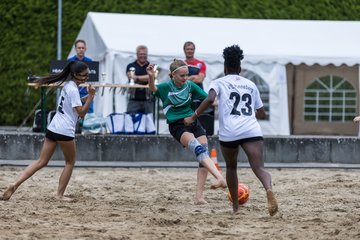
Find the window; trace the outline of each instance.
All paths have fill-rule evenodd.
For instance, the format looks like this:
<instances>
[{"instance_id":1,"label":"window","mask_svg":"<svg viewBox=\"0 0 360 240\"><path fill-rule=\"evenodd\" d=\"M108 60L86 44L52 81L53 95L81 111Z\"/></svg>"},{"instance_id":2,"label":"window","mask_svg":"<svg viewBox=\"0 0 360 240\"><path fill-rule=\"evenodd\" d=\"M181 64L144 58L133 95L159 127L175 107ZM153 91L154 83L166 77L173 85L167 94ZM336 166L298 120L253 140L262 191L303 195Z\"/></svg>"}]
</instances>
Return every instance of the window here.
<instances>
[{"instance_id":1,"label":"window","mask_svg":"<svg viewBox=\"0 0 360 240\"><path fill-rule=\"evenodd\" d=\"M314 79L310 85L305 89L304 96L304 121L323 122L341 122L352 121L354 114L356 111L357 102L356 91L352 85L345 79L339 76L329 75Z\"/></svg>"}]
</instances>

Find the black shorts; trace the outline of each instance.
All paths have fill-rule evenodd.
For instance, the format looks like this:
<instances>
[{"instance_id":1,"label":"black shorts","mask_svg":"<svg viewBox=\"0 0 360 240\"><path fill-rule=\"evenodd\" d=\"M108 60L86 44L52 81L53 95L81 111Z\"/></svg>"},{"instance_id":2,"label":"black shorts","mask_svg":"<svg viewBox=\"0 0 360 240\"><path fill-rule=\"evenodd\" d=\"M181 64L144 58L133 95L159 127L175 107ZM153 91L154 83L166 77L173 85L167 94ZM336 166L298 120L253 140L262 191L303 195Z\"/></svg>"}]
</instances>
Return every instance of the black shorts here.
<instances>
[{"instance_id":1,"label":"black shorts","mask_svg":"<svg viewBox=\"0 0 360 240\"><path fill-rule=\"evenodd\" d=\"M185 126L182 118L172 123L169 123L169 131L172 136L179 142L182 135L185 132L193 133L196 139L197 138L201 136L206 136L206 133L204 129L198 120L197 120L189 126Z\"/></svg>"},{"instance_id":2,"label":"black shorts","mask_svg":"<svg viewBox=\"0 0 360 240\"><path fill-rule=\"evenodd\" d=\"M258 137L254 137L242 139L228 142L220 141L219 141L221 146L228 148L236 148L244 143L253 142L262 141L264 140L263 137L259 136Z\"/></svg>"},{"instance_id":3,"label":"black shorts","mask_svg":"<svg viewBox=\"0 0 360 240\"><path fill-rule=\"evenodd\" d=\"M55 142L60 141L70 141L74 140L74 137L71 137L55 133L47 129L45 135L46 138Z\"/></svg>"}]
</instances>

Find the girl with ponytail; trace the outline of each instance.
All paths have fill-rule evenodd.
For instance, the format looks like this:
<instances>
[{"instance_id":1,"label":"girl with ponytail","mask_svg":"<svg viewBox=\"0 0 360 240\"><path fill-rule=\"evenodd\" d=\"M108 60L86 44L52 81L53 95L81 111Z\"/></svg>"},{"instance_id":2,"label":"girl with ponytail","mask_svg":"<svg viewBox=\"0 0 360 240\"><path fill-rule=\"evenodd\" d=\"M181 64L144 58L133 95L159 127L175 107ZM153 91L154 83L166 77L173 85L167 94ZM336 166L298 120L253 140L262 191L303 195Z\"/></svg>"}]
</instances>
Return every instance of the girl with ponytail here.
<instances>
[{"instance_id":1,"label":"girl with ponytail","mask_svg":"<svg viewBox=\"0 0 360 240\"><path fill-rule=\"evenodd\" d=\"M95 90L89 83L88 90L89 94L82 99L80 97L78 87L81 83L85 83L89 77L89 68L84 62L78 61L70 61L65 67L62 72L41 78L35 82L40 86L55 83L60 85L64 83L55 115L47 128L43 145L39 158L27 167L25 169L14 183L11 183L2 195L2 200L9 200L18 187L25 181L42 168L46 166L54 153L56 149L57 145L59 145L63 153L65 160L65 165L60 177L56 197L58 200L71 201L71 199L63 196L73 171L76 157L75 132L75 127L79 118L83 118L87 112L95 95ZM82 101L86 102L82 106Z\"/></svg>"}]
</instances>

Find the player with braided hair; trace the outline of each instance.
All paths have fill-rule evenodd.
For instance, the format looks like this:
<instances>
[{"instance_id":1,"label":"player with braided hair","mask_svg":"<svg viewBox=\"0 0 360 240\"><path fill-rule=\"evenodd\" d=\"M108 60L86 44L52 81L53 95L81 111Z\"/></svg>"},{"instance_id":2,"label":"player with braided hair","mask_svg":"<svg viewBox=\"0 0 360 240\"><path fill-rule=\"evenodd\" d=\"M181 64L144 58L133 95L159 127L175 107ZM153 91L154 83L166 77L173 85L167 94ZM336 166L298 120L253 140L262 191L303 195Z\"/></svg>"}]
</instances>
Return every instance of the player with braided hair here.
<instances>
[{"instance_id":1,"label":"player with braided hair","mask_svg":"<svg viewBox=\"0 0 360 240\"><path fill-rule=\"evenodd\" d=\"M218 97L219 115L219 139L222 153L226 163L226 177L229 191L231 195L232 199L238 199L237 157L239 152L239 146L241 146L248 158L251 168L266 190L269 214L272 216L278 211L278 207L276 199L272 191L271 175L265 169L262 157L263 149L263 135L257 119L265 119L266 115L260 95L259 90L253 82L239 75L241 71L241 61L244 57L243 52L238 45L233 45L223 50L225 76L215 80L210 83L208 96L197 109L193 115L184 119L185 125L192 124L204 110L208 108L214 102L216 97ZM233 210L236 214L239 210L239 205L238 201L233 201Z\"/></svg>"}]
</instances>

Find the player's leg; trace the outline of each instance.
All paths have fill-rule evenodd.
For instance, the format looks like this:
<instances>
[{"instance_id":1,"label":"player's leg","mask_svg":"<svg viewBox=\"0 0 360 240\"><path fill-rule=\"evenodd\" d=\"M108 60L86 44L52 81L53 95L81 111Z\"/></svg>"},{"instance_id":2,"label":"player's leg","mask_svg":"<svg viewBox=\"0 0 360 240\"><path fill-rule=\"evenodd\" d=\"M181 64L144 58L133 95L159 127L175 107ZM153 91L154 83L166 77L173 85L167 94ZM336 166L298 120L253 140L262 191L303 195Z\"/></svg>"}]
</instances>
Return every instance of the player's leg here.
<instances>
[{"instance_id":1,"label":"player's leg","mask_svg":"<svg viewBox=\"0 0 360 240\"><path fill-rule=\"evenodd\" d=\"M222 154L224 158L226 165L226 178L229 191L231 195L232 199L238 199L238 185L237 166L237 158L239 150L239 148L238 147L234 148L226 147L221 144L220 145ZM233 209L234 213L237 213L239 209L239 205L238 201L233 201Z\"/></svg>"},{"instance_id":2,"label":"player's leg","mask_svg":"<svg viewBox=\"0 0 360 240\"><path fill-rule=\"evenodd\" d=\"M278 207L276 199L272 191L272 188L271 177L270 173L265 170L264 163L262 158L263 148L263 141L256 141L252 142L246 142L241 144L241 145L245 152L248 158L251 167L253 171L257 177L261 182L266 191L267 195L268 205L269 214L272 216L273 215L278 211Z\"/></svg>"},{"instance_id":3,"label":"player's leg","mask_svg":"<svg viewBox=\"0 0 360 240\"><path fill-rule=\"evenodd\" d=\"M188 132L184 132L181 136L180 141L182 145L188 147L191 151L195 153L197 160L214 176L217 180L211 187L212 189L219 188L219 187L226 188L226 182L224 178L216 167L214 163L206 152L205 148L199 143L192 133Z\"/></svg>"},{"instance_id":4,"label":"player's leg","mask_svg":"<svg viewBox=\"0 0 360 240\"><path fill-rule=\"evenodd\" d=\"M204 198L204 191L206 179L207 179L208 171L203 165L199 163L199 165L197 175L197 181L195 197L195 204L205 204L207 203ZM201 136L197 138L197 139L201 145L205 148L207 153L208 153L208 142L206 136Z\"/></svg>"},{"instance_id":5,"label":"player's leg","mask_svg":"<svg viewBox=\"0 0 360 240\"><path fill-rule=\"evenodd\" d=\"M73 169L75 164L76 156L76 147L75 140L70 140L72 141L62 141L58 143L60 144L65 160L65 165L63 170L59 179L59 183L57 193L57 197L58 199L68 201L72 199L64 197L64 193L71 177Z\"/></svg>"},{"instance_id":6,"label":"player's leg","mask_svg":"<svg viewBox=\"0 0 360 240\"><path fill-rule=\"evenodd\" d=\"M254 142L246 142L241 144L241 146L244 150L245 154L247 155L250 165L253 171L257 177L261 182L265 190L271 189L271 175L265 170L264 163L262 158L263 148L263 141L256 141Z\"/></svg>"},{"instance_id":7,"label":"player's leg","mask_svg":"<svg viewBox=\"0 0 360 240\"><path fill-rule=\"evenodd\" d=\"M12 195L21 184L29 178L36 172L42 168L47 165L53 154L56 148L57 143L56 142L45 137L44 143L41 151L39 159L33 162L28 166L27 166L14 183L10 184L3 194L2 199L5 200L9 200Z\"/></svg>"}]
</instances>

